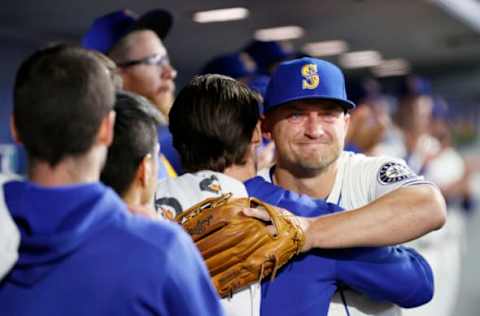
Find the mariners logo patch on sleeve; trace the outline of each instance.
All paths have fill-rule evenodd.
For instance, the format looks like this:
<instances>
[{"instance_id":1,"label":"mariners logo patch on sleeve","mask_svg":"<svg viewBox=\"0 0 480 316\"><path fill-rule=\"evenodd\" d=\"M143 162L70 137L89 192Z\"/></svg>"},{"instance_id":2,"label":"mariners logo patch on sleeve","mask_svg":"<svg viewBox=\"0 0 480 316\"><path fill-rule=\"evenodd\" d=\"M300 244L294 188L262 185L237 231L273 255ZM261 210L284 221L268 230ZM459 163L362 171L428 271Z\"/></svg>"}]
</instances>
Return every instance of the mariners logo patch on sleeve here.
<instances>
[{"instance_id":1,"label":"mariners logo patch on sleeve","mask_svg":"<svg viewBox=\"0 0 480 316\"><path fill-rule=\"evenodd\" d=\"M389 184L396 183L415 176L414 172L407 166L403 164L396 162L387 162L379 169L377 180L382 184Z\"/></svg>"}]
</instances>

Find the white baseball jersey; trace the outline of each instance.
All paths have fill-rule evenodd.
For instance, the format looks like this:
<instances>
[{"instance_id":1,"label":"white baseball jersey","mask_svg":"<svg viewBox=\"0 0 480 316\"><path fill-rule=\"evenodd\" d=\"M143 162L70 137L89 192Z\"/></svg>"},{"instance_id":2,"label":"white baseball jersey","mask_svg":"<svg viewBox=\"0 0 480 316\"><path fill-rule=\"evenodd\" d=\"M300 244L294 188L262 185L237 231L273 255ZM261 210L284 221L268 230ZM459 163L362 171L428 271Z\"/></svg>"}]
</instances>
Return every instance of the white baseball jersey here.
<instances>
[{"instance_id":1,"label":"white baseball jersey","mask_svg":"<svg viewBox=\"0 0 480 316\"><path fill-rule=\"evenodd\" d=\"M12 179L0 174L0 280L11 268L15 263L18 258L18 248L20 240L20 235L18 230L13 221L5 204L3 185L6 182Z\"/></svg>"},{"instance_id":2,"label":"white baseball jersey","mask_svg":"<svg viewBox=\"0 0 480 316\"><path fill-rule=\"evenodd\" d=\"M221 173L210 171L202 171L192 174L186 174L176 178L167 178L160 181L158 185L155 197L155 205L157 210L168 214L164 217L174 216L183 210L185 210L207 198L218 197L224 193L232 193L234 197L248 197L248 194L243 183L233 178ZM245 289L236 293L230 298L222 299L222 304L228 316L260 316L260 309L261 287L259 282Z\"/></svg>"},{"instance_id":3,"label":"white baseball jersey","mask_svg":"<svg viewBox=\"0 0 480 316\"><path fill-rule=\"evenodd\" d=\"M405 186L428 183L424 178L417 175L409 168L403 160L387 157L368 157L362 154L356 154L349 152L343 152L339 158L337 175L332 190L328 196L327 201L338 205L347 210L362 207L383 195L396 189ZM394 304L376 302L361 294L349 290L343 292L349 313L348 315L341 296L338 292L333 298L329 310L329 316L338 316L342 315L359 316L366 315L389 316L402 315L401 309ZM258 174L272 183L272 176L275 166L270 169L264 169Z\"/></svg>"}]
</instances>

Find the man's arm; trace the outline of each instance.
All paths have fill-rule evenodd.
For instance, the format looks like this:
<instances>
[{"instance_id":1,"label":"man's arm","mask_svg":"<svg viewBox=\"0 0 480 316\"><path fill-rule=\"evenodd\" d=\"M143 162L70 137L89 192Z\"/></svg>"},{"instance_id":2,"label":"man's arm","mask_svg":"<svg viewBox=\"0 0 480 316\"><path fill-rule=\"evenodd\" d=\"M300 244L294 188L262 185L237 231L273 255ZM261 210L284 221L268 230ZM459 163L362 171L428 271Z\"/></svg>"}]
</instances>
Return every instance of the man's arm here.
<instances>
[{"instance_id":1,"label":"man's arm","mask_svg":"<svg viewBox=\"0 0 480 316\"><path fill-rule=\"evenodd\" d=\"M324 215L309 218L303 217L297 217L299 223L306 233L305 251L311 248L323 248L328 249L352 247L382 246L400 244L414 239L443 226L446 220L446 205L443 197L437 188L431 184L418 184L399 188L382 196L361 208L345 211L337 208L334 214L330 214L332 204L323 202L315 203L305 195L299 195L272 184L259 177L255 177L245 183L249 194L274 205L288 210L295 214L309 215ZM268 220L268 215L258 210L246 210L245 214Z\"/></svg>"},{"instance_id":2,"label":"man's arm","mask_svg":"<svg viewBox=\"0 0 480 316\"><path fill-rule=\"evenodd\" d=\"M339 248L369 246L382 246L403 243L417 238L427 233L442 227L446 220L446 205L443 197L435 186L428 184L419 184L397 189L360 208L315 218L302 218L306 232L306 243L304 250L312 248Z\"/></svg>"},{"instance_id":3,"label":"man's arm","mask_svg":"<svg viewBox=\"0 0 480 316\"><path fill-rule=\"evenodd\" d=\"M398 246L392 247L360 248L341 250L333 252L336 259L336 279L349 287L366 295L375 300L392 302L402 307L415 307L426 303L432 299L434 291L433 273L427 261L419 254L414 250L406 247Z\"/></svg>"}]
</instances>

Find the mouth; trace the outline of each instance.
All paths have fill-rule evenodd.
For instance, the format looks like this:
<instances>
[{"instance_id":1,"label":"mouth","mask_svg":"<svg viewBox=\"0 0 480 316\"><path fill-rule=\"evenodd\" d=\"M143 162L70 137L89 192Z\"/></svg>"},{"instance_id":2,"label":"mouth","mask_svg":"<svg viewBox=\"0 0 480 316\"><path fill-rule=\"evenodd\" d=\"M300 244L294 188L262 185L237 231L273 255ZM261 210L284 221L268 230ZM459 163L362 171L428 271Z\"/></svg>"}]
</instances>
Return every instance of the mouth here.
<instances>
[{"instance_id":1,"label":"mouth","mask_svg":"<svg viewBox=\"0 0 480 316\"><path fill-rule=\"evenodd\" d=\"M331 143L331 142L327 140L315 140L317 141L300 142L296 143L300 146L313 146L330 145Z\"/></svg>"},{"instance_id":2,"label":"mouth","mask_svg":"<svg viewBox=\"0 0 480 316\"><path fill-rule=\"evenodd\" d=\"M175 84L172 82L168 84L165 84L159 87L158 92L161 93L174 93L175 89Z\"/></svg>"}]
</instances>

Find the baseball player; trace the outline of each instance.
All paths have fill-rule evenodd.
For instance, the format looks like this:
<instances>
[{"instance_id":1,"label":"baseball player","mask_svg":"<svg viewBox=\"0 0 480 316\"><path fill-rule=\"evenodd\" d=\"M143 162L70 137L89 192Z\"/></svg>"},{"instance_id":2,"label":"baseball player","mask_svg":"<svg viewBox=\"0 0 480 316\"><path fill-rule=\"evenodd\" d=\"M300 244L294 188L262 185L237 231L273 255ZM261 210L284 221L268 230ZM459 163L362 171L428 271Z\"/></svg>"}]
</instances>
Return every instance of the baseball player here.
<instances>
[{"instance_id":1,"label":"baseball player","mask_svg":"<svg viewBox=\"0 0 480 316\"><path fill-rule=\"evenodd\" d=\"M112 140L115 117L113 106L115 97L113 83L106 68L94 53L81 48L59 45L38 51L22 63L16 76L12 128L15 139L25 146L29 160L28 179L24 181L8 181L0 187L1 206L10 212L22 235L18 262L0 284L1 315L205 315L224 315L208 276L208 272L189 236L178 227L167 222L155 222L129 213L125 205L114 192L98 182L100 172L106 157L107 149Z\"/></svg>"},{"instance_id":2,"label":"baseball player","mask_svg":"<svg viewBox=\"0 0 480 316\"><path fill-rule=\"evenodd\" d=\"M348 111L354 108L354 104L346 98L345 84L342 72L333 64L314 58L303 58L280 64L273 74L267 90L264 104L265 116L261 126L265 136L273 140L276 146L277 164L270 169L261 171L260 175L267 181L292 191L336 204L351 212L343 212L351 219L344 235L333 235L337 242L354 237L357 242L343 244L347 246L372 245L371 237L375 234L373 245L388 244L394 239L408 240L421 235L426 232L440 228L445 222L445 203L438 189L431 183L416 175L402 160L385 157L368 157L343 151L345 137L349 122ZM331 304L329 315L397 315L401 312L398 307L387 303L380 304L353 291L340 291ZM313 225L310 230L315 231L318 239L330 238L328 234L324 234L320 226ZM358 211L364 211L362 215L371 214L367 221L357 220ZM262 193L260 198L266 198Z\"/></svg>"},{"instance_id":3,"label":"baseball player","mask_svg":"<svg viewBox=\"0 0 480 316\"><path fill-rule=\"evenodd\" d=\"M215 75L207 75L195 78L179 93L170 113L170 126L174 143L181 156L184 167L191 172L174 179L166 179L159 182L155 200L156 207L162 211L177 213L209 197L216 197L228 191L237 197L249 196L242 182L255 175L255 151L261 139L257 96L241 84L231 78ZM378 248L309 253L300 257L283 269L280 275L292 275L285 279L278 277L281 285L275 288L276 279L270 288L264 283L261 292L258 283L222 301L229 315L326 315L331 298L340 283L344 283L377 299L391 301L404 306L414 306L427 302L432 296L432 274L427 262L414 251L403 247ZM315 215L339 212L339 207L320 201L314 201L306 196L300 197L283 189L277 200L271 199L270 203L301 209L308 209ZM262 190L271 192L270 187L277 188L263 180ZM288 278L290 280L288 289L284 287ZM272 307L269 302L276 302L278 307ZM288 307L281 300L289 301Z\"/></svg>"},{"instance_id":4,"label":"baseball player","mask_svg":"<svg viewBox=\"0 0 480 316\"><path fill-rule=\"evenodd\" d=\"M96 19L82 39L83 47L101 52L109 56L117 65L119 74L123 80L123 88L128 91L136 93L145 97L160 111L162 121L158 128L158 138L162 148L161 163L159 167L159 177L170 176L175 176L176 172L181 172L178 155L173 148L171 142L171 136L168 130L168 112L173 102L177 72L170 63L167 49L163 44L173 24L173 17L168 11L161 9L151 10L140 16L129 10L124 9L112 12Z\"/></svg>"}]
</instances>

